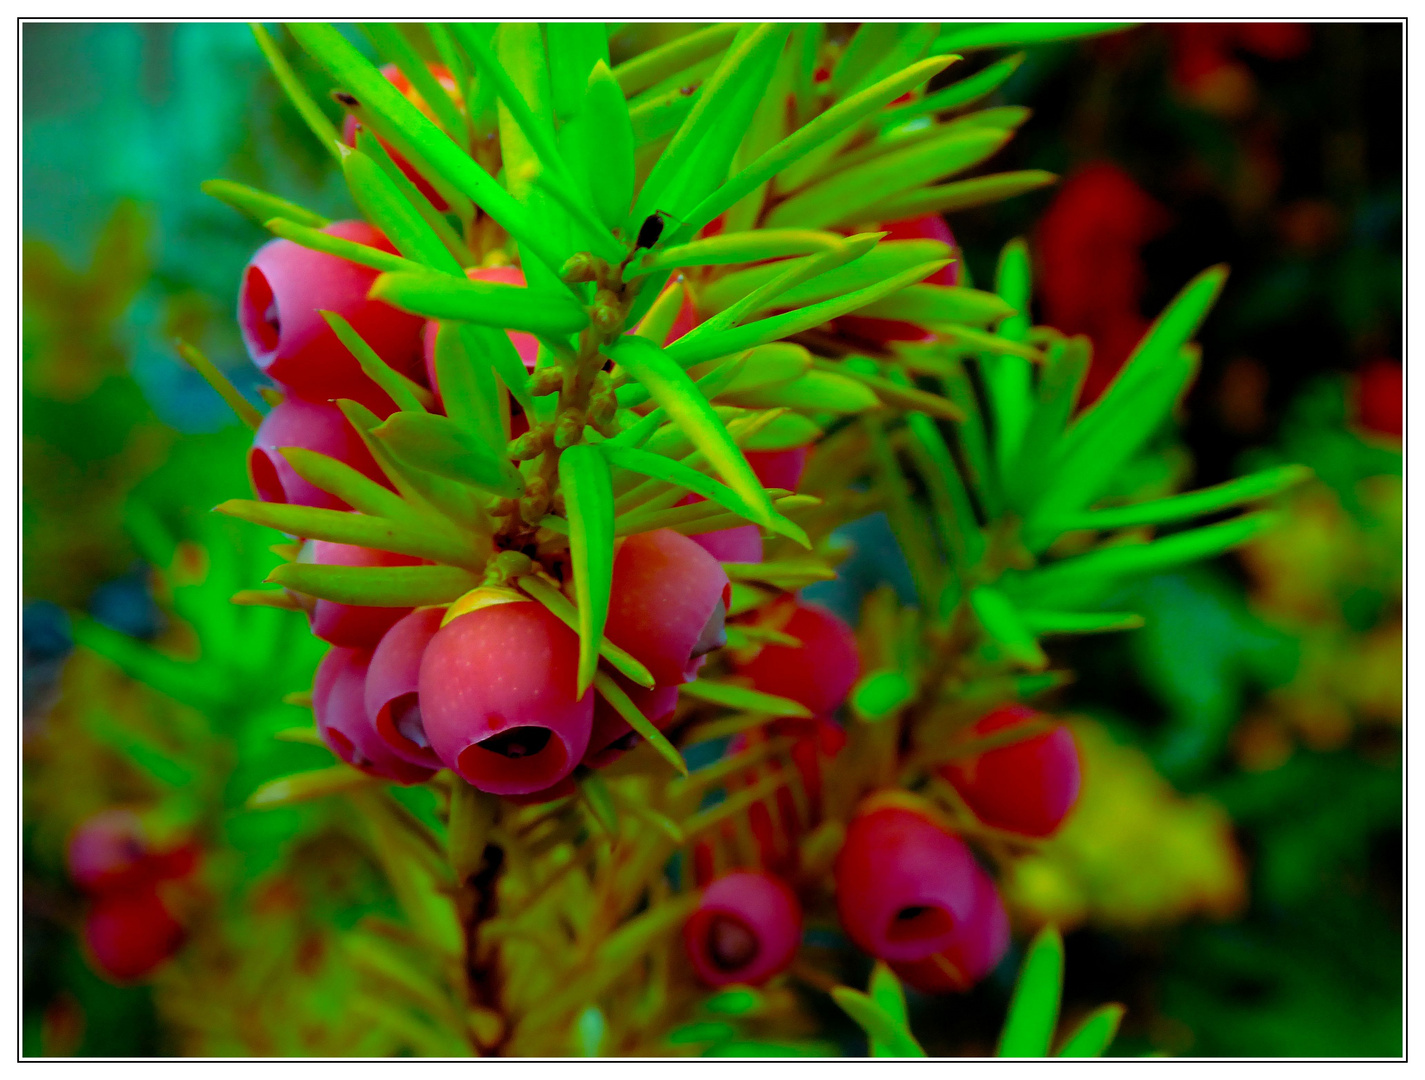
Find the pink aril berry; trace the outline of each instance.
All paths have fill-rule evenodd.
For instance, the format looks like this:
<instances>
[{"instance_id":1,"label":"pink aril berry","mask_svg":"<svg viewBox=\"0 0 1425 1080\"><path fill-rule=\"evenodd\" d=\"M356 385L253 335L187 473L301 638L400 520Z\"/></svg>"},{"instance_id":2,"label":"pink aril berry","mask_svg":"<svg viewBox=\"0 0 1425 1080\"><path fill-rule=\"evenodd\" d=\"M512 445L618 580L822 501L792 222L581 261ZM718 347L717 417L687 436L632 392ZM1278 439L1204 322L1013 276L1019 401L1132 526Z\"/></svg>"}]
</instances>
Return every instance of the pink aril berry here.
<instances>
[{"instance_id":1,"label":"pink aril berry","mask_svg":"<svg viewBox=\"0 0 1425 1080\"><path fill-rule=\"evenodd\" d=\"M950 286L958 284L960 277L960 264L958 260L958 246L952 233L942 217L938 215L924 215L919 217L881 224L877 231L887 231L886 241L928 239L947 243L957 254L957 261L953 261L924 280L926 284ZM922 341L935 336L921 326L898 320L852 315L834 320L837 331L852 337L877 343L896 341Z\"/></svg>"},{"instance_id":2,"label":"pink aril berry","mask_svg":"<svg viewBox=\"0 0 1425 1080\"><path fill-rule=\"evenodd\" d=\"M317 668L312 697L317 729L326 745L344 762L371 775L405 784L419 783L429 779L436 770L414 764L400 757L378 736L365 708L364 686L371 657L371 651L333 647Z\"/></svg>"},{"instance_id":3,"label":"pink aril berry","mask_svg":"<svg viewBox=\"0 0 1425 1080\"><path fill-rule=\"evenodd\" d=\"M280 452L282 448L300 447L340 461L373 480L385 484L386 478L355 430L336 406L289 396L269 412L256 432L248 458L249 477L255 492L260 500L329 509L349 509L344 501L302 478Z\"/></svg>"},{"instance_id":4,"label":"pink aril berry","mask_svg":"<svg viewBox=\"0 0 1425 1080\"><path fill-rule=\"evenodd\" d=\"M181 945L185 934L183 927L152 883L131 889L106 893L95 900L85 920L83 935L88 951L98 970L115 981L126 983L145 977L173 955Z\"/></svg>"},{"instance_id":5,"label":"pink aril berry","mask_svg":"<svg viewBox=\"0 0 1425 1080\"><path fill-rule=\"evenodd\" d=\"M1081 778L1080 763L1076 745L1070 730L1060 723L1049 731L948 764L941 771L983 823L992 827L1033 837L1047 837L1057 830L1077 800ZM1010 705L989 712L971 727L966 737L978 739L1043 717L1026 706Z\"/></svg>"},{"instance_id":6,"label":"pink aril berry","mask_svg":"<svg viewBox=\"0 0 1425 1080\"><path fill-rule=\"evenodd\" d=\"M695 542L719 562L744 563L759 563L763 561L764 549L760 529L754 524L709 532L689 535L689 539Z\"/></svg>"},{"instance_id":7,"label":"pink aril berry","mask_svg":"<svg viewBox=\"0 0 1425 1080\"><path fill-rule=\"evenodd\" d=\"M602 768L612 763L637 745L642 738L601 694L595 700L592 731L588 748L582 760L592 768ZM678 698L678 686L639 687L623 676L615 674L612 678L644 716L660 730L672 719Z\"/></svg>"},{"instance_id":8,"label":"pink aril berry","mask_svg":"<svg viewBox=\"0 0 1425 1080\"><path fill-rule=\"evenodd\" d=\"M549 788L570 774L587 749L591 732L595 691L591 688L576 698L579 637L541 604L526 600L496 602L461 615L439 630L426 647L419 676L420 705L426 735L439 758L476 788L499 795L523 795Z\"/></svg>"},{"instance_id":9,"label":"pink aril berry","mask_svg":"<svg viewBox=\"0 0 1425 1080\"><path fill-rule=\"evenodd\" d=\"M515 266L468 268L465 275L472 281L481 281L514 286L522 288L526 287L526 281L521 269ZM435 348L440 323L435 320L428 320L422 330L422 354L428 385L439 397L439 390L435 361ZM538 338L532 334L520 331L507 331L508 335L528 371L533 371L537 361L539 346Z\"/></svg>"},{"instance_id":10,"label":"pink aril berry","mask_svg":"<svg viewBox=\"0 0 1425 1080\"><path fill-rule=\"evenodd\" d=\"M420 608L404 616L387 630L374 651L365 684L364 702L377 734L397 755L413 763L439 769L442 763L431 747L424 730L419 697L419 671L425 648L439 629L445 608Z\"/></svg>"},{"instance_id":11,"label":"pink aril berry","mask_svg":"<svg viewBox=\"0 0 1425 1080\"><path fill-rule=\"evenodd\" d=\"M887 962L915 962L949 948L972 911L975 897L974 876L979 867L965 844L918 811L889 805L860 815L851 822L834 870L838 911L843 928L858 947Z\"/></svg>"},{"instance_id":12,"label":"pink aril berry","mask_svg":"<svg viewBox=\"0 0 1425 1080\"><path fill-rule=\"evenodd\" d=\"M376 139L391 157L392 161L430 202L435 210L445 212L449 206L423 176L401 155L382 139ZM429 119L437 121L435 114L419 92L413 89L408 79L393 63L380 68L381 73ZM440 65L430 65L429 71L463 109L463 100L457 82L446 68ZM353 115L348 114L344 121L342 131L343 143L355 148L358 123Z\"/></svg>"},{"instance_id":13,"label":"pink aril berry","mask_svg":"<svg viewBox=\"0 0 1425 1080\"><path fill-rule=\"evenodd\" d=\"M796 491L807 461L810 447L802 446L790 449L773 451L747 451L745 456L754 473L766 488Z\"/></svg>"},{"instance_id":14,"label":"pink aril berry","mask_svg":"<svg viewBox=\"0 0 1425 1080\"><path fill-rule=\"evenodd\" d=\"M131 887L149 879L148 862L149 848L140 818L132 810L112 809L101 812L82 823L71 836L66 852L67 867L71 878L82 888L95 892Z\"/></svg>"},{"instance_id":15,"label":"pink aril berry","mask_svg":"<svg viewBox=\"0 0 1425 1080\"><path fill-rule=\"evenodd\" d=\"M355 605L322 599L317 599L309 616L313 635L331 644L351 648L373 649L390 627L409 612L409 608ZM317 565L352 567L385 567L417 565L422 561L414 557L352 545L315 540L306 554Z\"/></svg>"},{"instance_id":16,"label":"pink aril berry","mask_svg":"<svg viewBox=\"0 0 1425 1080\"><path fill-rule=\"evenodd\" d=\"M326 310L341 315L389 366L414 379L421 380L420 341L421 319L366 296L379 271L278 238L261 247L244 271L239 297L238 321L250 355L261 371L296 395L316 402L349 397L386 416L394 407L389 397L362 371L358 362L319 312ZM377 229L362 221L342 221L327 226L321 231L394 254L395 249Z\"/></svg>"},{"instance_id":17,"label":"pink aril berry","mask_svg":"<svg viewBox=\"0 0 1425 1080\"><path fill-rule=\"evenodd\" d=\"M726 643L724 622L732 588L720 564L694 541L671 530L662 529L631 536L621 541L615 555L611 599L605 631L607 638L643 663L659 686L672 686L693 680L708 653Z\"/></svg>"},{"instance_id":18,"label":"pink aril berry","mask_svg":"<svg viewBox=\"0 0 1425 1080\"><path fill-rule=\"evenodd\" d=\"M709 986L762 983L789 966L800 944L802 921L801 905L787 883L767 873L742 871L725 875L708 885L697 908L683 927L686 950L698 977Z\"/></svg>"},{"instance_id":19,"label":"pink aril berry","mask_svg":"<svg viewBox=\"0 0 1425 1080\"><path fill-rule=\"evenodd\" d=\"M762 623L796 638L803 644L798 647L772 643L763 646L751 661L737 666L737 673L750 678L754 689L798 702L815 714L831 714L840 706L859 676L860 667L855 637L850 627L825 608L787 598L770 605L764 614Z\"/></svg>"},{"instance_id":20,"label":"pink aril berry","mask_svg":"<svg viewBox=\"0 0 1425 1080\"><path fill-rule=\"evenodd\" d=\"M953 941L939 952L922 960L890 965L904 982L925 993L965 992L994 970L1008 949L1010 938L1008 917L995 885L988 875L976 865L973 880L974 897L970 912L960 925Z\"/></svg>"}]
</instances>

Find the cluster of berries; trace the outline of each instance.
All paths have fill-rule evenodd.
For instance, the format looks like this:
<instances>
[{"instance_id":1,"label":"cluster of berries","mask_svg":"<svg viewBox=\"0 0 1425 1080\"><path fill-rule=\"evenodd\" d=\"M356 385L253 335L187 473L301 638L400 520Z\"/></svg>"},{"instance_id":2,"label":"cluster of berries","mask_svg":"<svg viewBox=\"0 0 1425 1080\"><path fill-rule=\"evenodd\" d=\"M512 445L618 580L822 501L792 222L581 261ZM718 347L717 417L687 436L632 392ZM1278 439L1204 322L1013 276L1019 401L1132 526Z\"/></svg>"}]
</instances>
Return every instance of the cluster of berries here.
<instances>
[{"instance_id":1,"label":"cluster of berries","mask_svg":"<svg viewBox=\"0 0 1425 1080\"><path fill-rule=\"evenodd\" d=\"M926 994L967 991L996 967L1009 945L1009 919L994 883L956 831L931 804L902 790L879 791L863 800L849 824L833 870L836 909L841 926L854 945L889 965L903 981ZM794 872L738 871L709 882L697 910L684 926L686 949L697 975L710 986L762 982L791 965L801 939L802 913ZM984 826L1021 837L1044 838L1055 833L1077 800L1081 767L1072 734L1061 723L1037 734L952 761L939 771ZM985 740L1024 724L1042 723L1046 718L1023 706L1004 706L985 715L966 732L967 740ZM774 655L756 681L784 692L795 678L795 662L782 665ZM809 637L831 628L835 617L808 607L798 610ZM805 780L817 779L805 764L819 752L835 754L840 741L817 739L812 755L792 756ZM807 683L820 693L827 683Z\"/></svg>"},{"instance_id":2,"label":"cluster of berries","mask_svg":"<svg viewBox=\"0 0 1425 1080\"><path fill-rule=\"evenodd\" d=\"M147 976L180 948L186 932L178 913L182 903L175 903L183 882L193 879L199 864L199 850L193 843L159 846L150 840L137 813L113 808L89 818L74 831L66 852L68 871L73 881L88 894L90 901L82 935L95 967L115 981L128 982Z\"/></svg>"}]
</instances>

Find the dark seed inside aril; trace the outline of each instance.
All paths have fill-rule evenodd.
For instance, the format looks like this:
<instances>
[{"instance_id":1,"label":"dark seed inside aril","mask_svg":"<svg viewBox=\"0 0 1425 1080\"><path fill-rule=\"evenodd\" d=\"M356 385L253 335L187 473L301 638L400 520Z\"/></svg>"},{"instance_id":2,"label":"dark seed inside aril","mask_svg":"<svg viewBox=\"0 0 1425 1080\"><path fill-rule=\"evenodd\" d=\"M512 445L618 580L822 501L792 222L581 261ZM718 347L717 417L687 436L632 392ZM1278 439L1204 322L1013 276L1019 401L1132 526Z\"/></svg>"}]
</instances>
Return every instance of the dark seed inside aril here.
<instances>
[{"instance_id":1,"label":"dark seed inside aril","mask_svg":"<svg viewBox=\"0 0 1425 1080\"><path fill-rule=\"evenodd\" d=\"M537 754L547 746L552 734L549 728L530 726L523 726L508 729L482 741L478 744L482 749L513 759L519 759Z\"/></svg>"},{"instance_id":2,"label":"dark seed inside aril","mask_svg":"<svg viewBox=\"0 0 1425 1080\"><path fill-rule=\"evenodd\" d=\"M715 916L710 921L708 929L708 955L714 965L724 972L733 972L744 968L756 958L759 948L755 934L740 920L724 916Z\"/></svg>"}]
</instances>

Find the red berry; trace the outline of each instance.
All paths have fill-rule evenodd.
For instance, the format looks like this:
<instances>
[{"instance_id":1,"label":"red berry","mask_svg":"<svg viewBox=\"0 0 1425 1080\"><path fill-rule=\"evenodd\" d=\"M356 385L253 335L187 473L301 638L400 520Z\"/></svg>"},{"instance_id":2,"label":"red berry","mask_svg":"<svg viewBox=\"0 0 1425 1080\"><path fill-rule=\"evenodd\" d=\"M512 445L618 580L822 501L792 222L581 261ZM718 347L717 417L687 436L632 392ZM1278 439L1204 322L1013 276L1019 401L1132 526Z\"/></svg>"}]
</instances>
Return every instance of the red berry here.
<instances>
[{"instance_id":1,"label":"red berry","mask_svg":"<svg viewBox=\"0 0 1425 1080\"><path fill-rule=\"evenodd\" d=\"M783 489L795 492L805 467L810 447L803 446L785 450L771 451L747 451L745 455L754 473L765 487L772 489Z\"/></svg>"},{"instance_id":2,"label":"red berry","mask_svg":"<svg viewBox=\"0 0 1425 1080\"><path fill-rule=\"evenodd\" d=\"M1080 764L1076 745L1069 728L1058 724L1053 730L946 765L941 771L984 824L1033 837L1047 837L1056 831L1076 801L1080 786ZM970 729L969 736L977 739L1042 716L1025 706L1005 706L984 716Z\"/></svg>"},{"instance_id":3,"label":"red berry","mask_svg":"<svg viewBox=\"0 0 1425 1080\"><path fill-rule=\"evenodd\" d=\"M577 786L572 773L547 788L523 794L509 794L501 796L516 805L523 806L541 805L571 796L575 793Z\"/></svg>"},{"instance_id":4,"label":"red berry","mask_svg":"<svg viewBox=\"0 0 1425 1080\"><path fill-rule=\"evenodd\" d=\"M332 647L317 669L312 696L317 728L326 745L343 761L371 775L406 784L423 782L434 775L435 769L415 765L396 755L379 737L366 712L364 701L364 685L371 656L371 651Z\"/></svg>"},{"instance_id":5,"label":"red berry","mask_svg":"<svg viewBox=\"0 0 1425 1080\"><path fill-rule=\"evenodd\" d=\"M754 524L709 532L689 535L689 538L719 562L746 563L759 563L763 561L764 551L760 529Z\"/></svg>"},{"instance_id":6,"label":"red berry","mask_svg":"<svg viewBox=\"0 0 1425 1080\"><path fill-rule=\"evenodd\" d=\"M66 851L68 869L72 879L82 888L97 892L131 887L149 879L150 871L148 863L149 849L143 826L137 814L130 810L110 809L95 815L81 824L72 835Z\"/></svg>"},{"instance_id":7,"label":"red berry","mask_svg":"<svg viewBox=\"0 0 1425 1080\"><path fill-rule=\"evenodd\" d=\"M1008 917L995 885L988 875L976 865L973 878L974 896L971 909L951 944L940 952L923 960L892 965L894 971L908 984L925 993L962 992L969 989L994 970L1008 949L1010 937Z\"/></svg>"},{"instance_id":8,"label":"red berry","mask_svg":"<svg viewBox=\"0 0 1425 1080\"><path fill-rule=\"evenodd\" d=\"M800 902L784 881L769 874L757 872L733 872L714 881L704 893L699 906L684 926L685 947L698 977L711 987L738 983L758 985L788 967L800 943L802 919Z\"/></svg>"},{"instance_id":9,"label":"red berry","mask_svg":"<svg viewBox=\"0 0 1425 1080\"><path fill-rule=\"evenodd\" d=\"M435 210L445 212L449 206L421 174L383 139L376 137L378 141L391 157L393 162L431 203ZM429 105L419 93L413 89L408 79L395 65L389 64L380 68L381 72L396 89L405 96L432 121L438 120ZM430 65L429 69L445 90L451 94L458 106L463 107L463 100L457 82L446 68L440 65ZM345 145L356 147L357 119L348 113L343 124L342 134Z\"/></svg>"},{"instance_id":10,"label":"red berry","mask_svg":"<svg viewBox=\"0 0 1425 1080\"><path fill-rule=\"evenodd\" d=\"M398 756L413 763L439 769L442 765L425 735L419 699L419 670L426 646L439 629L445 608L422 608L405 615L387 631L375 648L365 682L364 704L378 735Z\"/></svg>"},{"instance_id":11,"label":"red berry","mask_svg":"<svg viewBox=\"0 0 1425 1080\"><path fill-rule=\"evenodd\" d=\"M388 396L370 380L318 311L327 310L340 314L389 366L410 377L420 380L420 319L379 301L368 300L367 294L379 271L278 238L259 248L244 273L239 296L238 320L253 362L267 375L300 397L321 401L338 398L353 398L385 416L394 408ZM377 229L362 221L344 221L325 226L323 232L392 253L396 250Z\"/></svg>"},{"instance_id":12,"label":"red berry","mask_svg":"<svg viewBox=\"0 0 1425 1080\"><path fill-rule=\"evenodd\" d=\"M128 982L145 977L176 952L184 938L184 929L152 884L124 891L108 893L96 899L84 923L84 939L96 967L104 974L117 981Z\"/></svg>"},{"instance_id":13,"label":"red berry","mask_svg":"<svg viewBox=\"0 0 1425 1080\"><path fill-rule=\"evenodd\" d=\"M1403 367L1398 361L1378 358L1368 363L1355 375L1353 393L1357 423L1368 431L1397 440L1401 439L1403 432Z\"/></svg>"},{"instance_id":14,"label":"red berry","mask_svg":"<svg viewBox=\"0 0 1425 1080\"><path fill-rule=\"evenodd\" d=\"M751 661L738 666L738 673L750 678L756 690L797 701L815 714L830 714L840 706L859 676L860 667L854 632L841 619L823 608L788 598L771 605L764 614L763 623L802 641L801 647L772 644L765 645Z\"/></svg>"},{"instance_id":15,"label":"red berry","mask_svg":"<svg viewBox=\"0 0 1425 1080\"><path fill-rule=\"evenodd\" d=\"M249 477L255 492L260 500L331 509L349 509L344 501L301 478L279 450L285 447L298 447L326 455L350 466L366 476L384 484L386 479L358 434L336 406L289 396L267 414L257 431L248 458Z\"/></svg>"},{"instance_id":16,"label":"red berry","mask_svg":"<svg viewBox=\"0 0 1425 1080\"><path fill-rule=\"evenodd\" d=\"M526 281L521 269L513 266L470 268L465 271L471 281L482 281L515 286L522 288L526 287ZM422 329L422 353L428 385L439 397L439 390L435 365L435 350L439 321L429 319ZM520 331L507 331L508 335L527 370L533 371L538 358L539 340L532 334Z\"/></svg>"},{"instance_id":17,"label":"red berry","mask_svg":"<svg viewBox=\"0 0 1425 1080\"><path fill-rule=\"evenodd\" d=\"M600 694L595 701L592 731L588 749L584 756L584 763L597 769L607 766L637 745L641 738L605 698ZM613 679L629 696L632 702L648 720L661 730L673 716L678 696L678 686L658 686L651 689L640 687L620 675L614 674Z\"/></svg>"},{"instance_id":18,"label":"red berry","mask_svg":"<svg viewBox=\"0 0 1425 1080\"><path fill-rule=\"evenodd\" d=\"M929 239L947 243L955 253L955 260L923 280L927 284L949 286L958 284L960 277L958 246L949 227L940 215L923 215L919 217L880 224L878 231L888 232L885 241ZM934 335L921 326L899 320L851 315L835 319L835 327L840 332L864 340L879 343L894 341L921 341L933 339Z\"/></svg>"},{"instance_id":19,"label":"red berry","mask_svg":"<svg viewBox=\"0 0 1425 1080\"><path fill-rule=\"evenodd\" d=\"M961 925L969 918L974 904L976 863L964 843L920 813L900 807L886 807L865 813L851 821L834 873L840 922L854 943L872 955L890 962L915 962L943 951L956 941Z\"/></svg>"},{"instance_id":20,"label":"red berry","mask_svg":"<svg viewBox=\"0 0 1425 1080\"><path fill-rule=\"evenodd\" d=\"M725 644L724 620L731 593L729 579L718 562L694 541L666 528L628 537L620 543L614 560L611 601L605 632L608 639L633 655L646 666L658 686L672 686L693 680L708 652Z\"/></svg>"},{"instance_id":21,"label":"red berry","mask_svg":"<svg viewBox=\"0 0 1425 1080\"><path fill-rule=\"evenodd\" d=\"M595 694L592 688L576 699L579 636L539 603L518 600L486 606L457 617L437 632L426 648L419 675L420 704L426 734L439 758L477 788L500 795L526 795L552 786L572 772L589 745Z\"/></svg>"},{"instance_id":22,"label":"red berry","mask_svg":"<svg viewBox=\"0 0 1425 1080\"><path fill-rule=\"evenodd\" d=\"M314 635L334 645L350 648L372 649L392 625L408 613L409 608L352 605L318 598L310 615L311 628ZM309 551L311 562L320 565L355 567L387 567L417 565L422 561L409 556L351 545L314 540Z\"/></svg>"}]
</instances>

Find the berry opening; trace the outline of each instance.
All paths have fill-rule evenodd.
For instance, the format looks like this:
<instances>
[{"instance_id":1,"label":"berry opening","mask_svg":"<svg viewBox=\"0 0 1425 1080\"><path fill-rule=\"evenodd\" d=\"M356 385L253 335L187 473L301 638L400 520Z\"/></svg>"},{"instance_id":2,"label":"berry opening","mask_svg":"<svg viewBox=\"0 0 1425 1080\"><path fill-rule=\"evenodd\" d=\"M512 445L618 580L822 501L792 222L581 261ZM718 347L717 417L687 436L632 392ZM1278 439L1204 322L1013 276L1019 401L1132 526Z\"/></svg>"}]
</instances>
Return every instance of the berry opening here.
<instances>
[{"instance_id":1,"label":"berry opening","mask_svg":"<svg viewBox=\"0 0 1425 1080\"><path fill-rule=\"evenodd\" d=\"M267 451L256 447L250 450L248 460L249 477L255 492L262 501L277 503L287 503L287 496L275 463Z\"/></svg>"},{"instance_id":2,"label":"berry opening","mask_svg":"<svg viewBox=\"0 0 1425 1080\"><path fill-rule=\"evenodd\" d=\"M240 318L244 334L254 351L264 354L275 353L280 343L281 331L281 320L274 292L265 274L257 266L249 266L244 277L241 293Z\"/></svg>"},{"instance_id":3,"label":"berry opening","mask_svg":"<svg viewBox=\"0 0 1425 1080\"><path fill-rule=\"evenodd\" d=\"M689 657L696 660L719 648L725 646L727 641L725 629L726 608L724 603L718 603L714 608L707 621L702 629Z\"/></svg>"},{"instance_id":4,"label":"berry opening","mask_svg":"<svg viewBox=\"0 0 1425 1080\"><path fill-rule=\"evenodd\" d=\"M461 776L475 787L498 794L524 794L548 787L560 780L569 770L569 755L565 744L548 728L530 725L522 725L507 729L466 747L457 757L456 767Z\"/></svg>"},{"instance_id":5,"label":"berry opening","mask_svg":"<svg viewBox=\"0 0 1425 1080\"><path fill-rule=\"evenodd\" d=\"M345 762L357 767L363 760L350 739L342 733L332 728L327 728L323 734L329 747Z\"/></svg>"},{"instance_id":6,"label":"berry opening","mask_svg":"<svg viewBox=\"0 0 1425 1080\"><path fill-rule=\"evenodd\" d=\"M756 959L760 951L760 944L754 931L741 920L729 914L717 914L709 920L706 937L707 954L713 965L722 972L732 973L747 967Z\"/></svg>"},{"instance_id":7,"label":"berry opening","mask_svg":"<svg viewBox=\"0 0 1425 1080\"><path fill-rule=\"evenodd\" d=\"M413 691L399 696L382 707L377 718L378 729L384 734L395 736L415 749L428 749L430 744L425 732L419 704L419 694Z\"/></svg>"},{"instance_id":8,"label":"berry opening","mask_svg":"<svg viewBox=\"0 0 1425 1080\"><path fill-rule=\"evenodd\" d=\"M886 931L886 940L899 944L904 944L944 937L954 929L954 918L941 907L922 905L906 905L895 912Z\"/></svg>"}]
</instances>

